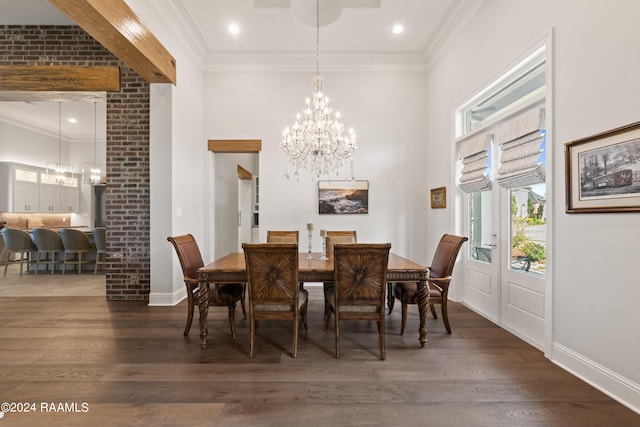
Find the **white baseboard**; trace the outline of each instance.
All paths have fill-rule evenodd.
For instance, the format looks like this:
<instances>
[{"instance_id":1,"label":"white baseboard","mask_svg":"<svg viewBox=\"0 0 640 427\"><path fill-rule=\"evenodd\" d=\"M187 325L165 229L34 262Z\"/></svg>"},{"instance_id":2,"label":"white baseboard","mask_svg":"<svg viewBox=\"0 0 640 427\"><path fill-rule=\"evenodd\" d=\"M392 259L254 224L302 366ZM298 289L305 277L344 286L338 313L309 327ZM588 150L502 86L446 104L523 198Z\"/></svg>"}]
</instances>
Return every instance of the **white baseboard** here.
<instances>
[{"instance_id":1,"label":"white baseboard","mask_svg":"<svg viewBox=\"0 0 640 427\"><path fill-rule=\"evenodd\" d=\"M640 385L583 356L560 344L554 343L551 361L609 396L634 411L640 414Z\"/></svg>"},{"instance_id":2,"label":"white baseboard","mask_svg":"<svg viewBox=\"0 0 640 427\"><path fill-rule=\"evenodd\" d=\"M149 306L172 306L176 305L187 297L185 288L181 287L172 293L163 293L153 292L149 294Z\"/></svg>"}]
</instances>

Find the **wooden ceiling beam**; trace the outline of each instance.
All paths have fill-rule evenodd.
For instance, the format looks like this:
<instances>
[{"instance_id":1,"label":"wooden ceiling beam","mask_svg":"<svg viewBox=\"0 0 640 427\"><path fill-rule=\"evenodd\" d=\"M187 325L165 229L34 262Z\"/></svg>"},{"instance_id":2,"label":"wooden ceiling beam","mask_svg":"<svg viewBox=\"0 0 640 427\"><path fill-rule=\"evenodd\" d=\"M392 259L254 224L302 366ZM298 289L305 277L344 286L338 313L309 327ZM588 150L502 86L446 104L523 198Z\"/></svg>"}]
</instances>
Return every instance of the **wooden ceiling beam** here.
<instances>
[{"instance_id":1,"label":"wooden ceiling beam","mask_svg":"<svg viewBox=\"0 0 640 427\"><path fill-rule=\"evenodd\" d=\"M45 91L52 92L81 91L92 92L111 91L116 92L120 91L120 71L118 67L91 67L69 66L0 66L0 91Z\"/></svg>"},{"instance_id":2,"label":"wooden ceiling beam","mask_svg":"<svg viewBox=\"0 0 640 427\"><path fill-rule=\"evenodd\" d=\"M176 84L176 61L155 36L142 22L123 0L48 0L55 6L106 48L135 71L149 83L171 83Z\"/></svg>"},{"instance_id":3,"label":"wooden ceiling beam","mask_svg":"<svg viewBox=\"0 0 640 427\"><path fill-rule=\"evenodd\" d=\"M261 146L262 140L258 139L256 140L208 140L208 150L213 152L222 153L259 153L261 150Z\"/></svg>"}]
</instances>

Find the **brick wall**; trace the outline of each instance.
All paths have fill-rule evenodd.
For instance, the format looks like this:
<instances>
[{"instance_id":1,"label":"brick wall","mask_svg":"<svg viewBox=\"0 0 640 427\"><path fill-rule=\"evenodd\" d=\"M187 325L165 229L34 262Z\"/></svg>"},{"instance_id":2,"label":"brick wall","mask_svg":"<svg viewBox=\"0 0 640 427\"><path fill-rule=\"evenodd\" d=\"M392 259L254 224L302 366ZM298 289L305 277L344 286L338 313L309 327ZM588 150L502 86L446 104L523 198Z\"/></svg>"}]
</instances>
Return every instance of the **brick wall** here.
<instances>
[{"instance_id":1,"label":"brick wall","mask_svg":"<svg viewBox=\"0 0 640 427\"><path fill-rule=\"evenodd\" d=\"M108 300L148 300L150 281L150 249L149 114L149 84L77 26L0 26L0 65L66 65L89 66L119 66L121 74L121 92L107 94L107 127L106 156L107 194L106 198L108 258L106 268L106 296Z\"/></svg>"}]
</instances>

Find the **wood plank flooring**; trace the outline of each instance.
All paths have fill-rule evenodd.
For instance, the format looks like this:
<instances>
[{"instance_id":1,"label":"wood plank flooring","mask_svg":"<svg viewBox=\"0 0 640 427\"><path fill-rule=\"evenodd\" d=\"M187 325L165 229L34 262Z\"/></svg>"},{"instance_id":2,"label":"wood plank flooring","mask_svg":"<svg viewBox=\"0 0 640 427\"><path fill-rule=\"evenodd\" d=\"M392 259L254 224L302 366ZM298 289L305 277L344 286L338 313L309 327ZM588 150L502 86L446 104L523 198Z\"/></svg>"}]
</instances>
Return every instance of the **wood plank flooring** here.
<instances>
[{"instance_id":1,"label":"wood plank flooring","mask_svg":"<svg viewBox=\"0 0 640 427\"><path fill-rule=\"evenodd\" d=\"M426 348L419 348L417 308L411 306L406 335L400 337L400 308L398 304L386 323L387 361L379 361L376 324L365 322L342 322L341 327L341 360L334 359L334 330L322 330L323 301L321 287L310 287L309 331L301 330L298 359L291 358L292 338L290 322L262 321L257 332L255 357L249 359L249 325L238 306L236 319L237 341L231 339L225 308L211 308L209 324L209 348L203 352L199 346L197 315L189 337L182 336L186 314L186 301L174 307L150 307L142 302L107 302L103 296L38 296L0 296L0 402L35 403L37 411L28 413L5 412L0 426L361 426L640 426L640 416L542 357L542 353L457 303L449 304L453 335L447 335L441 320L428 318L429 336ZM76 276L71 280L86 281L89 275Z\"/></svg>"}]
</instances>

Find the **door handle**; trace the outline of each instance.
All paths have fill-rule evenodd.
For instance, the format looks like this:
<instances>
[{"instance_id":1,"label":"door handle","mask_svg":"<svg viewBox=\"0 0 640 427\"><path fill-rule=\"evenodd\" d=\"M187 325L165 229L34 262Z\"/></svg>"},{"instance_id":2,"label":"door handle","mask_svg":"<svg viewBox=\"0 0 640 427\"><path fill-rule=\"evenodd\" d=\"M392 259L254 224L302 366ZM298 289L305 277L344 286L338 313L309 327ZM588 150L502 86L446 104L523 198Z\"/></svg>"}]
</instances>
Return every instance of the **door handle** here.
<instances>
[{"instance_id":1,"label":"door handle","mask_svg":"<svg viewBox=\"0 0 640 427\"><path fill-rule=\"evenodd\" d=\"M491 243L488 244L488 246L492 249L496 249L497 247L497 233L494 232L490 234L491 239Z\"/></svg>"}]
</instances>

